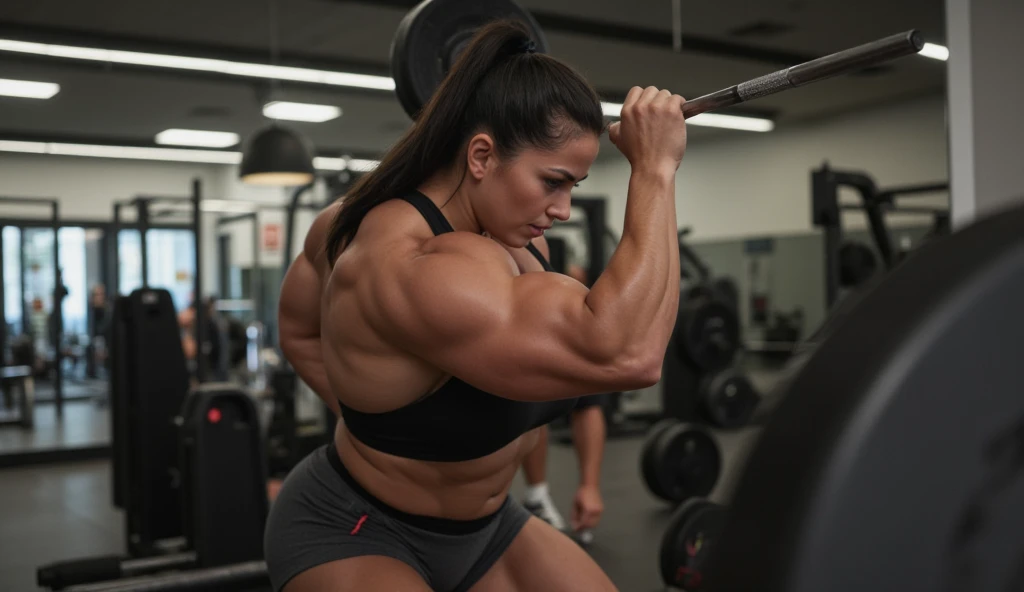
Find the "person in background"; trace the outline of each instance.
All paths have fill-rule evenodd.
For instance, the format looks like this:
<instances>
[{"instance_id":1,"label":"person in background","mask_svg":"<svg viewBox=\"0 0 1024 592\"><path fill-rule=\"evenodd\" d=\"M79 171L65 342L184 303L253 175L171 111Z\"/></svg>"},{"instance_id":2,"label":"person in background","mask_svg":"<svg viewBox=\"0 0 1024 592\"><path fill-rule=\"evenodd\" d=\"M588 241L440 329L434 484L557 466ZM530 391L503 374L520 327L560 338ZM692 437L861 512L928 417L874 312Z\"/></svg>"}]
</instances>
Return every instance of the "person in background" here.
<instances>
[{"instance_id":1,"label":"person in background","mask_svg":"<svg viewBox=\"0 0 1024 592\"><path fill-rule=\"evenodd\" d=\"M178 314L178 320L181 331L182 345L191 375L195 378L197 354L205 356L208 373L207 380L213 379L222 380L221 374L226 368L226 364L222 364L222 356L226 354L224 343L226 339L215 305L215 300L212 296L204 299L204 321L205 327L204 342L201 349L197 347L195 339L195 301Z\"/></svg>"},{"instance_id":2,"label":"person in background","mask_svg":"<svg viewBox=\"0 0 1024 592\"><path fill-rule=\"evenodd\" d=\"M91 378L98 378L97 368L102 367L107 370L106 362L107 358L107 345L109 338L108 331L110 324L111 314L106 297L105 286L101 284L96 284L90 290L87 315L87 324L89 341L87 348L86 377Z\"/></svg>"}]
</instances>

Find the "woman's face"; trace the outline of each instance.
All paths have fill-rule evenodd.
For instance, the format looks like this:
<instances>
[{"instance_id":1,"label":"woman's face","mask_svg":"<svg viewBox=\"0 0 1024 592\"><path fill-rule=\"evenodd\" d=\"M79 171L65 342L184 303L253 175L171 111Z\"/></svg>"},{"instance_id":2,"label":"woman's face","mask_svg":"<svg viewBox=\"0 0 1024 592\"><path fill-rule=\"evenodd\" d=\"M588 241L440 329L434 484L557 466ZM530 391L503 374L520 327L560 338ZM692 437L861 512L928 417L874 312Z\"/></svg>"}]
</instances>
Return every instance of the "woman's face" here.
<instances>
[{"instance_id":1,"label":"woman's face","mask_svg":"<svg viewBox=\"0 0 1024 592\"><path fill-rule=\"evenodd\" d=\"M573 136L553 151L525 148L513 158L503 161L494 156L488 165L482 165L474 173L473 209L484 231L500 242L514 248L520 248L539 236L557 220L569 220L572 189L587 176L599 150L599 138L596 134L584 133ZM470 166L474 167L471 144Z\"/></svg>"}]
</instances>

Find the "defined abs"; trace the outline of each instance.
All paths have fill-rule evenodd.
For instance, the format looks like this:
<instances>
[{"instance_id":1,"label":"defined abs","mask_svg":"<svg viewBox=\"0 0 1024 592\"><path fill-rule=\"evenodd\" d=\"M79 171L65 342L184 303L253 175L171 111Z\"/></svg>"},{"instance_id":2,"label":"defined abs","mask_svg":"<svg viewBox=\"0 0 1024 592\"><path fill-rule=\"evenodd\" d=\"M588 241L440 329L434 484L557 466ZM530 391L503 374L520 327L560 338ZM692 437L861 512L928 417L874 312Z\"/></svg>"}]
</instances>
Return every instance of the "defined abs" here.
<instances>
[{"instance_id":1,"label":"defined abs","mask_svg":"<svg viewBox=\"0 0 1024 592\"><path fill-rule=\"evenodd\" d=\"M535 432L525 434L498 451L483 458L460 462L432 462L407 459L385 454L370 448L358 441L340 425L335 437L335 445L345 467L366 491L385 504L406 513L458 520L470 520L486 516L498 510L505 499L523 457L531 451L537 440Z\"/></svg>"}]
</instances>

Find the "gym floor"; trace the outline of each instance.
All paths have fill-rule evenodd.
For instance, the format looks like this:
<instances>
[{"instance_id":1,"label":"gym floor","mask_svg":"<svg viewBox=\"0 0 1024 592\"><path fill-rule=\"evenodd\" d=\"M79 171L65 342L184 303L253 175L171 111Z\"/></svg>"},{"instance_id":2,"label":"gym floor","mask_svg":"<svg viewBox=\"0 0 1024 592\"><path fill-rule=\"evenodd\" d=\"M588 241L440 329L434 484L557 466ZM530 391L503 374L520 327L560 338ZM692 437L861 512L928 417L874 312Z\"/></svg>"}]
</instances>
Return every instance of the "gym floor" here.
<instances>
[{"instance_id":1,"label":"gym floor","mask_svg":"<svg viewBox=\"0 0 1024 592\"><path fill-rule=\"evenodd\" d=\"M65 464L6 469L0 472L0 509L3 525L0 534L0 590L22 591L35 590L35 571L38 566L56 561L124 552L123 517L112 505L110 462L101 460ZM613 439L607 443L602 475L602 486L606 510L589 552L623 592L651 592L665 590L658 572L657 557L663 528L672 508L652 497L646 490L639 475L638 464L643 438ZM575 456L570 446L554 444L550 448L548 472L550 485L557 507L568 518L577 477ZM717 434L727 463L712 498L717 499L733 488L737 465L756 435L758 429L750 428L739 432ZM521 495L523 483L519 479L512 492Z\"/></svg>"},{"instance_id":2,"label":"gym floor","mask_svg":"<svg viewBox=\"0 0 1024 592\"><path fill-rule=\"evenodd\" d=\"M109 408L92 401L75 401L64 404L64 420L58 421L56 415L56 407L51 404L37 405L34 411L35 425L32 430L14 427L6 427L0 431L0 454L7 455L41 450L110 445Z\"/></svg>"}]
</instances>

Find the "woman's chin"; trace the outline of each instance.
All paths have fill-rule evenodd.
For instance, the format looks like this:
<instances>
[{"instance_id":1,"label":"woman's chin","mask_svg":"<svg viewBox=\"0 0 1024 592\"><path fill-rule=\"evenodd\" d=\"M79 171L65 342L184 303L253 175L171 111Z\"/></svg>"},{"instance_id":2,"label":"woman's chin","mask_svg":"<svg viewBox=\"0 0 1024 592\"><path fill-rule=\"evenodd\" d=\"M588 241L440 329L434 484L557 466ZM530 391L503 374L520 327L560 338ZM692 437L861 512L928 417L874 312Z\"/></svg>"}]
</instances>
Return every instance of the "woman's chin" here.
<instances>
[{"instance_id":1,"label":"woman's chin","mask_svg":"<svg viewBox=\"0 0 1024 592\"><path fill-rule=\"evenodd\" d=\"M531 243L534 237L531 235L516 235L515 239L516 241L515 245L509 245L517 248L524 248Z\"/></svg>"},{"instance_id":2,"label":"woman's chin","mask_svg":"<svg viewBox=\"0 0 1024 592\"><path fill-rule=\"evenodd\" d=\"M524 248L531 242L532 237L528 229L527 231L507 234L503 233L499 234L488 232L487 235L493 240L503 245L513 248Z\"/></svg>"}]
</instances>

